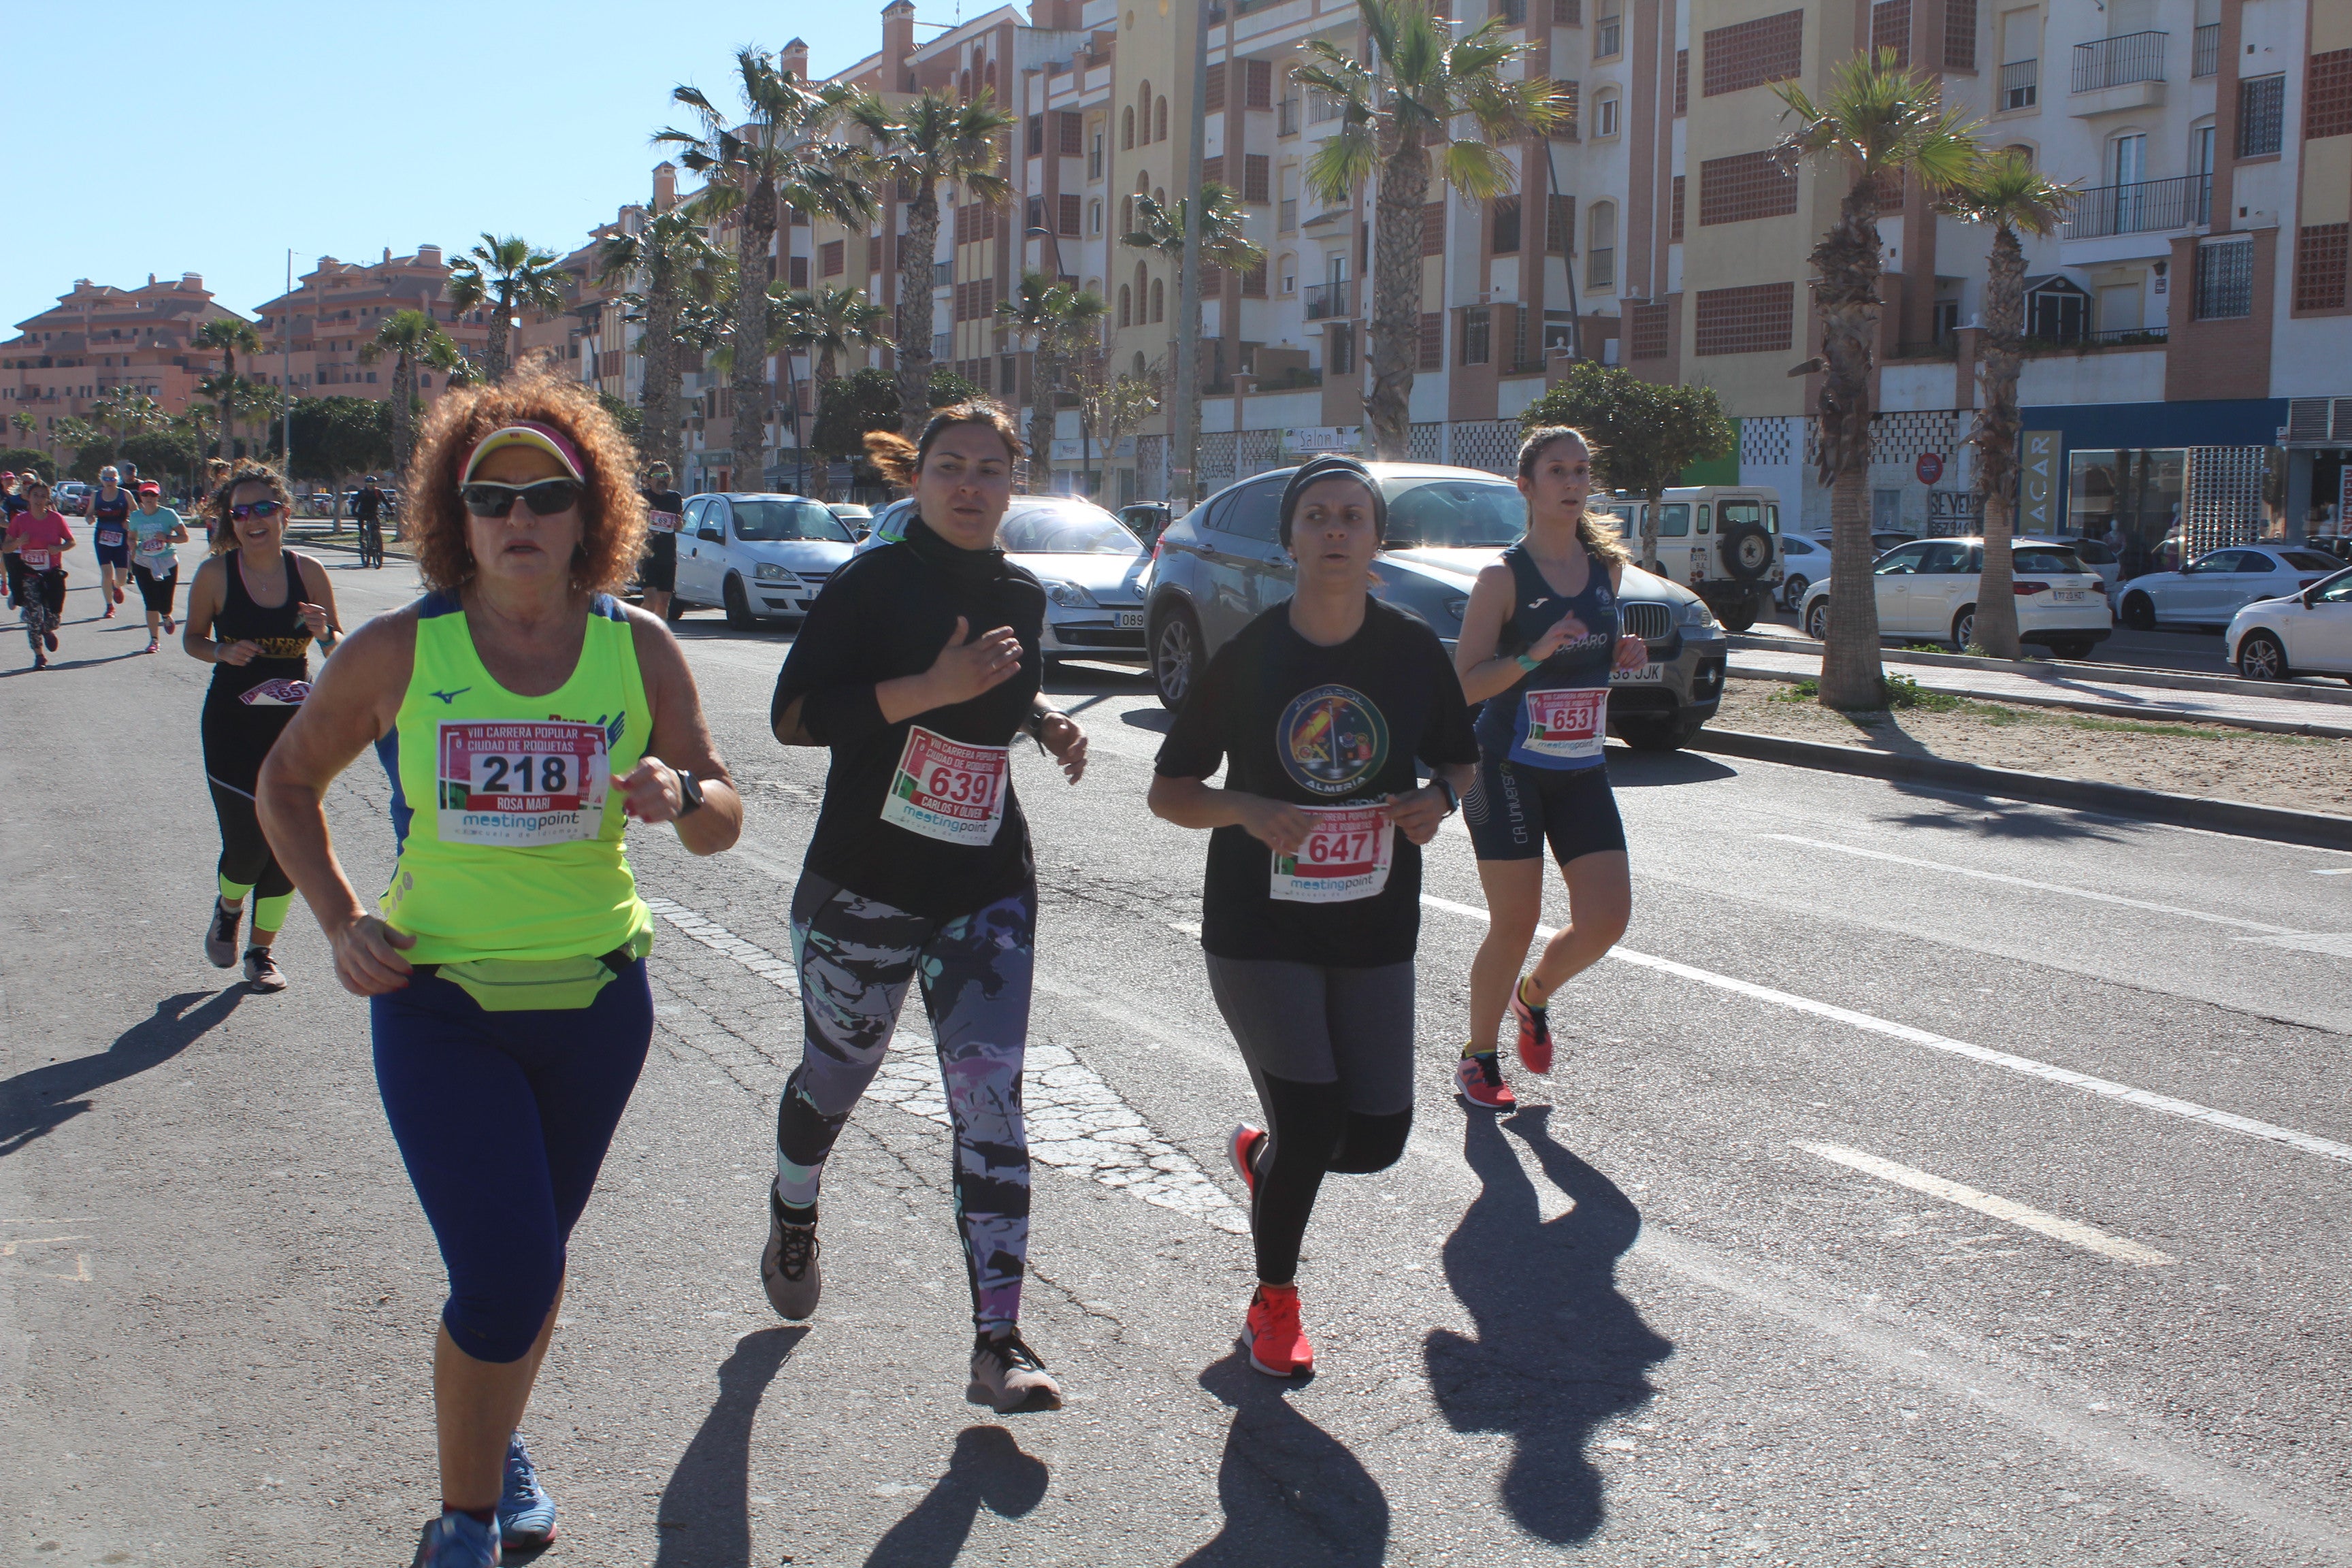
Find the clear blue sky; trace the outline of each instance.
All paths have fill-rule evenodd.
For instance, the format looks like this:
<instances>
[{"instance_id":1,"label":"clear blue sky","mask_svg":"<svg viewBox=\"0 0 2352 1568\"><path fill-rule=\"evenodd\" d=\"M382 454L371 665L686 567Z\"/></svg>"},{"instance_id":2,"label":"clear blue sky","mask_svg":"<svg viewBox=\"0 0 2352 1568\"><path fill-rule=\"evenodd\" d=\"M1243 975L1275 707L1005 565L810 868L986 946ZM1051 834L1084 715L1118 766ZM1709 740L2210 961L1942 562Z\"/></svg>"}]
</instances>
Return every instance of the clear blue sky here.
<instances>
[{"instance_id":1,"label":"clear blue sky","mask_svg":"<svg viewBox=\"0 0 2352 1568\"><path fill-rule=\"evenodd\" d=\"M652 133L684 113L667 100L672 86L691 81L725 103L734 49L748 43L772 49L796 35L807 41L813 75L843 68L878 47L882 0L819 4L592 0L520 6L406 0L385 5L231 0L208 5L26 2L8 6L7 51L17 86L0 133L6 205L0 216L0 323L12 324L47 308L79 277L123 286L198 271L224 305L246 312L281 291L289 247L299 276L322 254L363 260L431 243L460 250L487 228L566 251L624 203L648 195ZM948 23L993 8L981 0L918 0L921 23Z\"/></svg>"}]
</instances>

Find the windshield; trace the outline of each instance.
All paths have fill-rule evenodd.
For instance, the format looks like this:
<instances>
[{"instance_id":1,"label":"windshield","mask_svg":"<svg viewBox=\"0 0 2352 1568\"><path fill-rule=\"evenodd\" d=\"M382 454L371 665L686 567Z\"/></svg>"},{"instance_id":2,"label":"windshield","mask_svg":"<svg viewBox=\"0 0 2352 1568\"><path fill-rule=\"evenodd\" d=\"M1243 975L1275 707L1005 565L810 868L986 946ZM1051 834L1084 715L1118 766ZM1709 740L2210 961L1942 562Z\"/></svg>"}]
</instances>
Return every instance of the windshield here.
<instances>
[{"instance_id":1,"label":"windshield","mask_svg":"<svg viewBox=\"0 0 2352 1568\"><path fill-rule=\"evenodd\" d=\"M1504 479L1382 479L1388 508L1384 547L1391 550L1418 548L1502 548L1516 542L1526 533L1527 507L1515 484Z\"/></svg>"},{"instance_id":2,"label":"windshield","mask_svg":"<svg viewBox=\"0 0 2352 1568\"><path fill-rule=\"evenodd\" d=\"M730 501L737 539L745 542L853 542L851 534L825 506L805 500L752 500Z\"/></svg>"},{"instance_id":3,"label":"windshield","mask_svg":"<svg viewBox=\"0 0 2352 1568\"><path fill-rule=\"evenodd\" d=\"M1001 524L999 539L1003 549L1010 553L1077 553L1135 557L1143 552L1135 536L1110 513L1083 505L1023 506L1008 512Z\"/></svg>"}]
</instances>

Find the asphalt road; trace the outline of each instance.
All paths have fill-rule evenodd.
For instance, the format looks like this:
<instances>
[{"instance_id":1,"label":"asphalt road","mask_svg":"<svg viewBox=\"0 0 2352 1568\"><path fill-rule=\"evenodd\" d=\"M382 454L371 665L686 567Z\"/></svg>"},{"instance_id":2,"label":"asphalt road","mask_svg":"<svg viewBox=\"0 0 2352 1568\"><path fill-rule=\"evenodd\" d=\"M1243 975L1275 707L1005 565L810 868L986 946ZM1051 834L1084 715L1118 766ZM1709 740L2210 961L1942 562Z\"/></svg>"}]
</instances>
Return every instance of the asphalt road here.
<instances>
[{"instance_id":1,"label":"asphalt road","mask_svg":"<svg viewBox=\"0 0 2352 1568\"><path fill-rule=\"evenodd\" d=\"M1410 1152L1392 1172L1328 1183L1301 1277L1322 1373L1297 1388L1260 1378L1233 1349L1250 1264L1222 1139L1253 1100L1205 988L1192 935L1204 841L1149 818L1140 801L1164 719L1137 677L1071 671L1055 687L1091 728L1096 768L1072 789L1033 756L1015 764L1037 837L1045 913L1029 1099L1039 1167L1027 1329L1072 1395L1065 1412L1001 1419L961 1399L969 1335L935 1084L916 1029L845 1135L825 1193L826 1301L810 1326L778 1326L757 1285L774 1097L798 1049L797 1005L773 977L824 759L775 747L763 724L782 634L735 637L701 615L682 628L751 817L740 849L703 862L641 830L632 854L665 922L652 967L661 1024L645 1077L576 1242L566 1315L526 1429L563 1517L549 1565L1651 1563L2325 1563L2352 1561L2352 1432L2345 1415L2347 1201L2352 1198L2352 857L1693 755L1611 758L1633 845L1637 911L1622 949L1561 996L1562 1062L1510 1118L1465 1113L1445 1091L1480 903L1466 840L1450 833L1432 857L1420 966L1421 1103ZM215 849L195 735L205 668L94 613L77 589L58 668L31 676L18 641L0 642L0 872L10 890L0 952L0 1563L402 1563L435 1497L427 1358L442 1275L374 1100L362 1005L332 985L320 938L299 912L281 948L292 989L247 997L200 958ZM341 848L364 886L389 864L385 782L368 763L330 798ZM398 602L409 584L334 563L347 622Z\"/></svg>"}]
</instances>

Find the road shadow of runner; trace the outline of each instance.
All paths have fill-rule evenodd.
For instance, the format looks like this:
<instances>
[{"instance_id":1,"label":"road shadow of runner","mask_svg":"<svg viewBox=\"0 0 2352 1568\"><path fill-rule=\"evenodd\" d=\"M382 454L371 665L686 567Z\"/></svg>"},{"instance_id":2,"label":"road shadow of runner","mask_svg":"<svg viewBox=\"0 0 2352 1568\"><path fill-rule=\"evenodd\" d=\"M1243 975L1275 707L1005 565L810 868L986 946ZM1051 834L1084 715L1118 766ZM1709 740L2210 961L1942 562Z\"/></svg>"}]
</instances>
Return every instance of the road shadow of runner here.
<instances>
[{"instance_id":1,"label":"road shadow of runner","mask_svg":"<svg viewBox=\"0 0 2352 1568\"><path fill-rule=\"evenodd\" d=\"M159 1001L152 1015L118 1037L106 1052L35 1068L0 1083L0 1159L11 1154L94 1107L85 1095L145 1071L176 1056L234 1011L246 993L240 983L215 993L184 992Z\"/></svg>"},{"instance_id":2,"label":"road shadow of runner","mask_svg":"<svg viewBox=\"0 0 2352 1568\"><path fill-rule=\"evenodd\" d=\"M1442 1249L1449 1284L1476 1322L1476 1339L1436 1329L1423 1342L1429 1379L1441 1415L1459 1432L1510 1432L1518 1446L1500 1485L1501 1502L1517 1525L1545 1541L1562 1543L1589 1540L1604 1521L1602 1478L1584 1456L1593 1426L1637 1408L1654 1393L1645 1370L1672 1352L1673 1343L1653 1331L1616 1287L1615 1267L1639 1234L1640 1212L1605 1176L1553 1141L1546 1127L1549 1108L1529 1107L1503 1121L1472 1112L1465 1124L1465 1154L1484 1187ZM1549 1221L1541 1220L1537 1191L1506 1139L1505 1126L1525 1142L1548 1179L1574 1206Z\"/></svg>"},{"instance_id":3,"label":"road shadow of runner","mask_svg":"<svg viewBox=\"0 0 2352 1568\"><path fill-rule=\"evenodd\" d=\"M957 1560L982 1506L1002 1518L1019 1518L1042 1502L1051 1479L1047 1465L1022 1450L1013 1436L1002 1426L974 1426L959 1432L947 1469L919 1505L885 1533L866 1560L867 1568L946 1568Z\"/></svg>"},{"instance_id":4,"label":"road shadow of runner","mask_svg":"<svg viewBox=\"0 0 2352 1568\"><path fill-rule=\"evenodd\" d=\"M1386 1561L1391 1512L1382 1489L1353 1453L1296 1408L1291 1400L1301 1385L1276 1381L1256 1372L1239 1350L1202 1372L1199 1384L1235 1411L1219 1468L1218 1491L1225 1523L1218 1534L1183 1560L1178 1568L1260 1568L1277 1562L1286 1568L1376 1568Z\"/></svg>"},{"instance_id":5,"label":"road shadow of runner","mask_svg":"<svg viewBox=\"0 0 2352 1568\"><path fill-rule=\"evenodd\" d=\"M745 1568L752 1562L749 1511L749 1468L753 1423L764 1391L809 1330L804 1326L782 1326L746 1334L718 1370L719 1395L677 1465L662 1496L657 1512L659 1540L656 1568Z\"/></svg>"}]
</instances>

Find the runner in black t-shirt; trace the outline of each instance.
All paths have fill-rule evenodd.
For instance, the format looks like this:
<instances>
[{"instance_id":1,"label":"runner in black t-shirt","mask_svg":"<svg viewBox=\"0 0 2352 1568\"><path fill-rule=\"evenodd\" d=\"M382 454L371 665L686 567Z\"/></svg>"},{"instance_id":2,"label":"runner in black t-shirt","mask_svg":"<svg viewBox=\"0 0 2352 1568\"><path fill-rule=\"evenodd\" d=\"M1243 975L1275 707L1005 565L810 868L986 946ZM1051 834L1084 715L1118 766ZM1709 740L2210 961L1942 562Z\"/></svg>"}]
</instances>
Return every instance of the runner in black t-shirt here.
<instances>
[{"instance_id":1,"label":"runner in black t-shirt","mask_svg":"<svg viewBox=\"0 0 2352 1568\"><path fill-rule=\"evenodd\" d=\"M1370 597L1370 567L1385 526L1385 502L1370 472L1351 458L1318 458L1294 473L1281 499L1280 538L1297 563L1295 596L1255 618L1213 658L1162 743L1149 802L1155 814L1181 826L1212 829L1201 936L1211 989L1247 1062L1269 1126L1237 1126L1229 1151L1251 1197L1258 1285L1244 1335L1253 1366L1274 1376L1311 1372L1314 1352L1301 1328L1295 1277L1302 1238L1324 1173L1383 1170L1402 1153L1412 1121L1415 953L1420 917L1421 850L1471 784L1477 750L1461 688L1441 642L1427 626ZM1433 771L1433 784L1417 788L1416 758ZM1224 788L1207 784L1223 762Z\"/></svg>"},{"instance_id":2,"label":"runner in black t-shirt","mask_svg":"<svg viewBox=\"0 0 2352 1568\"><path fill-rule=\"evenodd\" d=\"M992 404L966 404L933 415L918 447L890 434L867 436L868 449L894 481L913 488L918 511L902 542L854 558L819 595L778 679L771 721L780 742L831 748L826 793L790 910L804 1019L804 1054L782 1093L762 1282L780 1316L805 1319L819 1300L815 1205L823 1166L839 1131L882 1063L909 984L920 983L954 1123L956 1201L976 1330L967 1396L1003 1412L1058 1406L1060 1390L1018 1331L1030 1207L1029 1162L1020 1100L1034 964L1036 889L1028 831L1010 779L1010 743L1025 730L1059 761L1072 784L1084 773L1087 741L1076 722L1040 700L1045 588L995 545L1021 446L1010 416Z\"/></svg>"},{"instance_id":3,"label":"runner in black t-shirt","mask_svg":"<svg viewBox=\"0 0 2352 1568\"><path fill-rule=\"evenodd\" d=\"M677 535L681 524L685 498L671 486L671 471L666 463L657 462L647 468L646 487L640 491L647 506L649 529L645 554L640 566L644 608L650 613L669 620L669 605L675 588Z\"/></svg>"}]
</instances>

